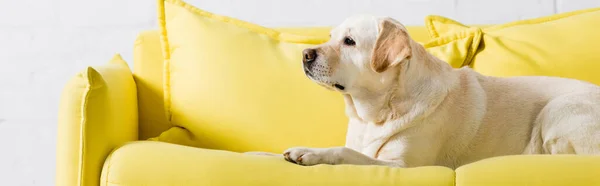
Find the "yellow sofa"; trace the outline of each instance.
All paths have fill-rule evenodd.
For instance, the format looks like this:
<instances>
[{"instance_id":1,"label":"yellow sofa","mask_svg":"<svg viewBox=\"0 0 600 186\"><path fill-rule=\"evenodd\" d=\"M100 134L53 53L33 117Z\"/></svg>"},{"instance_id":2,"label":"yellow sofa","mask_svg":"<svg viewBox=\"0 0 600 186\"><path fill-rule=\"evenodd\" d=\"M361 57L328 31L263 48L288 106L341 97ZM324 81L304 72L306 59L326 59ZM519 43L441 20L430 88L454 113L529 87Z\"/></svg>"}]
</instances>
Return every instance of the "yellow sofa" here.
<instances>
[{"instance_id":1,"label":"yellow sofa","mask_svg":"<svg viewBox=\"0 0 600 186\"><path fill-rule=\"evenodd\" d=\"M315 109L328 110L330 127L318 122L307 127L332 129L323 133L312 133L308 130L298 129L274 119L296 113L307 113L296 105L314 104L308 99L283 108L268 98L253 100L249 108L257 107L249 119L269 123L264 125L252 123L240 128L234 115L214 119L205 113L198 113L200 121L186 118L185 111L199 108L186 106L186 102L197 103L202 95L188 95L184 92L165 91L165 87L176 88L172 80L189 69L178 67L175 51L182 52L184 45L173 44L187 41L171 36L170 46L166 45L167 31L172 34L178 32L168 29L166 22L194 17L193 12L208 20L205 25L216 24L215 36L232 30L243 38L261 31L253 42L257 43L265 41L270 49L286 48L282 51L293 51L290 59L294 62L296 53L302 46L285 45L286 36L296 41L311 38L305 41L317 43L327 36L330 28L287 28L269 29L195 9L178 0L159 0L159 15L162 29L141 32L134 45L134 67L132 72L125 61L117 54L107 65L90 67L73 77L65 87L61 99L59 116L56 186L131 185L261 185L421 185L425 186L534 185L600 185L600 157L564 155L551 156L537 155L520 155L492 158L469 164L455 170L435 166L411 168L394 168L379 166L335 165L299 166L275 157L247 155L238 153L249 150L280 152L285 148L300 145L321 147L337 145L343 145L345 121L343 114L343 104L336 94L328 92L296 75L294 71L298 66L267 66L290 70L290 77L281 81L292 81L302 88L298 94L288 95L273 94L280 99L299 99L308 94L333 105ZM429 47L438 57L456 61L459 66L470 65L475 51L481 52L479 42L485 30L449 26L449 31L468 33L445 37L441 23L435 23L437 31L429 38L433 27L417 26L408 27L411 37ZM245 86L244 78L211 80L217 85L222 82L234 83L238 86ZM252 91L236 91L225 94L215 87L215 91L206 94L233 96L252 93ZM210 105L206 99L207 108L228 109L237 104ZM244 73L250 66L227 66ZM190 81L186 86L201 86L204 81ZM439 44L453 43L451 47L435 49ZM270 116L261 115L260 108L274 114ZM191 72L210 73L201 69L190 69ZM239 102L240 109L249 106ZM222 44L213 47L227 47L231 45ZM297 137L311 133L304 139ZM460 40L452 43L449 38ZM278 37L274 41L267 37ZM198 91L190 87L189 92ZM287 139L290 135L296 139Z\"/></svg>"}]
</instances>

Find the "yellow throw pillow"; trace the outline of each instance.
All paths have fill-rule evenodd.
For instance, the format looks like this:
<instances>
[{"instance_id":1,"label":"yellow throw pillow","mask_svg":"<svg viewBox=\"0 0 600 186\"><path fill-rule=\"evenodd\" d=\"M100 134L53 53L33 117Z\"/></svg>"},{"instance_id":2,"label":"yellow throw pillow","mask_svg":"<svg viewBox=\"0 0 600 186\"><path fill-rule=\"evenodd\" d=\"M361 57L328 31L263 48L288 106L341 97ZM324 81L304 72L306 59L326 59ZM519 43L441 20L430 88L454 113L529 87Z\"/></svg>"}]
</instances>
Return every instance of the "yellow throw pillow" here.
<instances>
[{"instance_id":1,"label":"yellow throw pillow","mask_svg":"<svg viewBox=\"0 0 600 186\"><path fill-rule=\"evenodd\" d=\"M450 35L446 35L441 37L437 37L428 42L423 44L427 51L433 55L443 60L448 63L455 68L459 68L468 64L472 59L476 52L478 46L481 40L482 34L481 30L478 28L470 28L468 29L464 29L454 34Z\"/></svg>"},{"instance_id":2,"label":"yellow throw pillow","mask_svg":"<svg viewBox=\"0 0 600 186\"><path fill-rule=\"evenodd\" d=\"M483 34L481 44L475 45L477 53L467 64L477 71L485 75L500 76L510 76L541 75L574 78L600 84L600 74L596 72L600 67L600 33L600 8L594 8L534 19L481 28ZM433 38L459 34L463 31L459 28L466 29L470 28L455 21L439 16L428 16L427 25ZM460 52L450 51L446 55L460 54Z\"/></svg>"},{"instance_id":3,"label":"yellow throw pillow","mask_svg":"<svg viewBox=\"0 0 600 186\"><path fill-rule=\"evenodd\" d=\"M280 152L292 146L304 146L323 147L344 145L347 120L341 95L323 88L307 79L302 70L301 53L304 48L328 41L328 36L307 36L281 32L231 18L210 13L199 9L179 0L159 0L160 22L165 61L165 104L168 117L173 125L189 130L191 141L183 139L166 139L179 137L177 130L168 130L174 134L163 134L158 140L171 141L184 141L190 145L206 148L236 151L260 151Z\"/></svg>"}]
</instances>

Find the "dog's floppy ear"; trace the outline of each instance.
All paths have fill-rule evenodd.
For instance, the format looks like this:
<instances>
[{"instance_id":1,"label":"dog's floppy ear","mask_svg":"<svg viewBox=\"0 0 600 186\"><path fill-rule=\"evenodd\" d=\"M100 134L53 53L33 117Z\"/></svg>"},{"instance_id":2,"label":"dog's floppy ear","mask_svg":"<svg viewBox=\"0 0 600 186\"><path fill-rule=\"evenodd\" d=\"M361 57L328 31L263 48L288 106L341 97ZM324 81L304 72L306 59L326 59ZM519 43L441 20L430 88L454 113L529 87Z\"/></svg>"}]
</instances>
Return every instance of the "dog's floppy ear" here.
<instances>
[{"instance_id":1,"label":"dog's floppy ear","mask_svg":"<svg viewBox=\"0 0 600 186\"><path fill-rule=\"evenodd\" d=\"M380 73L386 70L390 67L394 66L406 59L410 59L411 55L410 39L408 34L402 27L398 22L390 18L382 18L379 23L379 33L372 54L371 68L376 72Z\"/></svg>"}]
</instances>

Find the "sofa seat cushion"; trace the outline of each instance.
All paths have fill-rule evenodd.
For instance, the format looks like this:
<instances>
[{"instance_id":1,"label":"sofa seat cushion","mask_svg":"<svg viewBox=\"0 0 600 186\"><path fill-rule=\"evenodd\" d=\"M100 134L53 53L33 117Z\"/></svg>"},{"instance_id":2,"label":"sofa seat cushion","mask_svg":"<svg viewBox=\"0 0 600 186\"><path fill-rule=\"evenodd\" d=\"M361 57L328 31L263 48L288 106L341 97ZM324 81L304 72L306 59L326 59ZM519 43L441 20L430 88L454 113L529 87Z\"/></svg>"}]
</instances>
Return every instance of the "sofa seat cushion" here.
<instances>
[{"instance_id":1,"label":"sofa seat cushion","mask_svg":"<svg viewBox=\"0 0 600 186\"><path fill-rule=\"evenodd\" d=\"M114 151L106 161L102 174L101 185L136 185L155 186L175 185L179 186L192 185L209 185L213 186L248 185L273 186L296 185L326 185L331 186L340 185L344 186L363 185L375 186L379 185L414 186L450 186L454 184L454 172L450 169L443 167L393 168L382 166L332 165L302 166L287 162L280 157L270 156L249 155L226 151L204 149L160 142L140 141L125 145Z\"/></svg>"},{"instance_id":2,"label":"sofa seat cushion","mask_svg":"<svg viewBox=\"0 0 600 186\"><path fill-rule=\"evenodd\" d=\"M600 185L600 156L564 155L513 155L486 159L460 167L456 171L456 185L459 186L522 186L555 186L578 185Z\"/></svg>"}]
</instances>

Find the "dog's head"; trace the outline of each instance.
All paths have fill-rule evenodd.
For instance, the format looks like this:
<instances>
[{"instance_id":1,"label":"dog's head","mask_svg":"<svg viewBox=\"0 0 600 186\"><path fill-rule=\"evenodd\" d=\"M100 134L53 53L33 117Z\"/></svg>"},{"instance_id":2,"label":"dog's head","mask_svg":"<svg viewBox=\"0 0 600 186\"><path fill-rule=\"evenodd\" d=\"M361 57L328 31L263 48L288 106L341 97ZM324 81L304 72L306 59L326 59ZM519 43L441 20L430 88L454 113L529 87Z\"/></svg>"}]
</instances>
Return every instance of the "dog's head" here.
<instances>
[{"instance_id":1,"label":"dog's head","mask_svg":"<svg viewBox=\"0 0 600 186\"><path fill-rule=\"evenodd\" d=\"M331 31L331 37L329 41L325 43L312 48L305 49L303 52L303 62L305 74L312 80L323 86L350 94L367 90L370 91L377 91L389 86L398 74L398 66L411 57L411 40L405 27L397 21L386 17L381 18L372 16L362 15L349 18L340 25Z\"/></svg>"}]
</instances>

